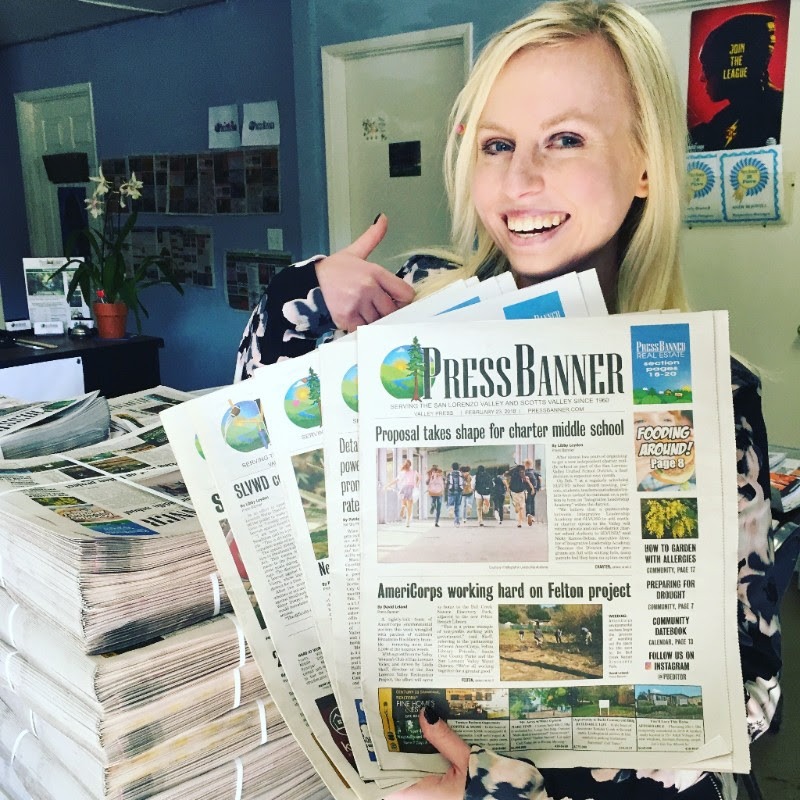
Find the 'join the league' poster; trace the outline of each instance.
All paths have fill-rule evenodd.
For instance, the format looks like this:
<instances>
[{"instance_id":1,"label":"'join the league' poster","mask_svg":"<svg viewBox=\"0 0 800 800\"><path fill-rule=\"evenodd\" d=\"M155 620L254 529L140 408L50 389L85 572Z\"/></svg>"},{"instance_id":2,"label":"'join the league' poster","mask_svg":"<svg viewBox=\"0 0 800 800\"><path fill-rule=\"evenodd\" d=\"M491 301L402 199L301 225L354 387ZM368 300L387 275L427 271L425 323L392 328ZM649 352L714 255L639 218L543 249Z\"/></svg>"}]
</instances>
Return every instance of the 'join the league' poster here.
<instances>
[{"instance_id":1,"label":"'join the league' poster","mask_svg":"<svg viewBox=\"0 0 800 800\"><path fill-rule=\"evenodd\" d=\"M687 107L689 131L694 151L713 151L769 146L780 143L790 0L770 0L763 2L702 10L692 13Z\"/></svg>"},{"instance_id":2,"label":"'join the league' poster","mask_svg":"<svg viewBox=\"0 0 800 800\"><path fill-rule=\"evenodd\" d=\"M783 217L783 186L781 141L790 134L783 129L782 120L790 0L769 0L761 2L700 10L692 13L687 108L690 145L687 160L687 223L759 223L780 222Z\"/></svg>"}]
</instances>

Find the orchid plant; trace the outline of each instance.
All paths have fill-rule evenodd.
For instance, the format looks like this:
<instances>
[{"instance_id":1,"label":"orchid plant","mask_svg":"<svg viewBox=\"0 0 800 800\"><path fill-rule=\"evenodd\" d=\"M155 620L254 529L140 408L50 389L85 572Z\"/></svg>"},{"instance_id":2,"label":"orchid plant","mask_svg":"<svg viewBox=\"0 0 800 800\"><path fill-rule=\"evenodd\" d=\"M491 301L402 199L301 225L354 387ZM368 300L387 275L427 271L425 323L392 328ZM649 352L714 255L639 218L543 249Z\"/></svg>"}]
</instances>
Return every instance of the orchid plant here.
<instances>
[{"instance_id":1,"label":"orchid plant","mask_svg":"<svg viewBox=\"0 0 800 800\"><path fill-rule=\"evenodd\" d=\"M141 329L140 313L150 316L139 298L140 289L167 282L183 295L183 290L172 268L170 256L166 254L145 256L134 266L131 259L132 251L129 239L137 220L138 211L132 208L129 214L122 214L128 203L141 197L142 184L133 171L127 180L111 183L99 168L99 175L88 178L95 186L92 196L85 200L87 211L94 221L104 217L102 225L86 227L75 232L68 242L66 255L68 260L54 275L67 270L74 271L68 289L68 299L79 288L87 304L98 302L110 303L123 302L134 312L139 333ZM74 254L80 239L88 243L88 254L85 258Z\"/></svg>"}]
</instances>

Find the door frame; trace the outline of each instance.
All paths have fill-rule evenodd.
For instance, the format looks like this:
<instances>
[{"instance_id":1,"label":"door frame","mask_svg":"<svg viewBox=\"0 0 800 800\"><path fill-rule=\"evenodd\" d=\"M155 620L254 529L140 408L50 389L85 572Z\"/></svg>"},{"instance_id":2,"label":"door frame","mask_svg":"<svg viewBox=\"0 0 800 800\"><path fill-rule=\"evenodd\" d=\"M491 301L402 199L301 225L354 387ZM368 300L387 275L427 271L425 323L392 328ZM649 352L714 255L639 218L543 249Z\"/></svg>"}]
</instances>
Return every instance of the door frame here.
<instances>
[{"instance_id":1,"label":"door frame","mask_svg":"<svg viewBox=\"0 0 800 800\"><path fill-rule=\"evenodd\" d=\"M15 93L14 96L21 164L30 249L32 255L51 256L57 254L37 252L47 240L47 233L43 231L40 211L43 201L40 188L44 183L53 188L47 179L42 159L38 157L39 149L35 144L38 140L36 125L38 106L62 99L83 97L87 100L91 123L91 133L92 145L88 154L90 175L97 171L97 154L96 131L91 82ZM51 191L47 196L46 203L55 204L57 210L57 192Z\"/></svg>"},{"instance_id":2,"label":"door frame","mask_svg":"<svg viewBox=\"0 0 800 800\"><path fill-rule=\"evenodd\" d=\"M348 150L346 88L346 61L399 52L409 52L443 46L460 45L464 56L464 82L467 78L472 62L473 23L460 24L321 47L328 218L330 252L334 252L350 244L353 237L350 215L350 185L348 163Z\"/></svg>"}]
</instances>

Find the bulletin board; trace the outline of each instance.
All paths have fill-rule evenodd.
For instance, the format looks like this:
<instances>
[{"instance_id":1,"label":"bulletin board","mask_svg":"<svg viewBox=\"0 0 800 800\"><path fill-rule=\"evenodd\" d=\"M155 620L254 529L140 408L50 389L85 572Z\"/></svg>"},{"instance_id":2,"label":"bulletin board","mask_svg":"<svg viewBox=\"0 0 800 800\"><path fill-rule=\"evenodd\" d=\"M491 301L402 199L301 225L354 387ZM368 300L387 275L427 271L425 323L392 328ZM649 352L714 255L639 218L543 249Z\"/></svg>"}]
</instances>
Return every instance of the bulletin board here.
<instances>
[{"instance_id":1,"label":"bulletin board","mask_svg":"<svg viewBox=\"0 0 800 800\"><path fill-rule=\"evenodd\" d=\"M202 153L131 155L126 158L102 159L103 175L110 181L125 181L133 171L142 183L141 198L136 201L136 208L145 213L219 215L278 213L280 209L279 147L265 147L215 151Z\"/></svg>"}]
</instances>

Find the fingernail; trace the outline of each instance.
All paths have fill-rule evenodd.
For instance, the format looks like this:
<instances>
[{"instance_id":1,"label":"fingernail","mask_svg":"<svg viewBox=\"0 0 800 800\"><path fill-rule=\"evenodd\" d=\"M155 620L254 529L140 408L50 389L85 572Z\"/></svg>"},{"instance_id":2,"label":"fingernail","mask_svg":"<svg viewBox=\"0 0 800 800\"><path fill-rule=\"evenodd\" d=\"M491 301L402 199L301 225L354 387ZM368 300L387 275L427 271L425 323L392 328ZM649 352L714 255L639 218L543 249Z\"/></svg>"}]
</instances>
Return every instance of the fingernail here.
<instances>
[{"instance_id":1,"label":"fingernail","mask_svg":"<svg viewBox=\"0 0 800 800\"><path fill-rule=\"evenodd\" d=\"M378 214L373 221L372 225L376 224L381 217L382 216L382 212Z\"/></svg>"},{"instance_id":2,"label":"fingernail","mask_svg":"<svg viewBox=\"0 0 800 800\"><path fill-rule=\"evenodd\" d=\"M423 711L426 721L429 723L427 724L434 725L441 719L436 711L432 706L425 706Z\"/></svg>"}]
</instances>

